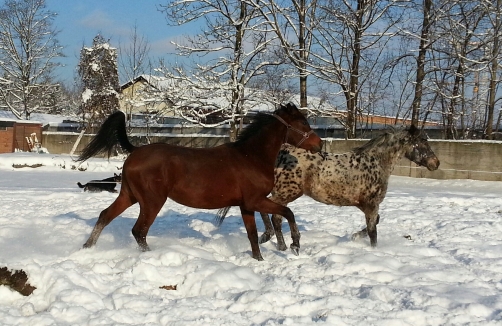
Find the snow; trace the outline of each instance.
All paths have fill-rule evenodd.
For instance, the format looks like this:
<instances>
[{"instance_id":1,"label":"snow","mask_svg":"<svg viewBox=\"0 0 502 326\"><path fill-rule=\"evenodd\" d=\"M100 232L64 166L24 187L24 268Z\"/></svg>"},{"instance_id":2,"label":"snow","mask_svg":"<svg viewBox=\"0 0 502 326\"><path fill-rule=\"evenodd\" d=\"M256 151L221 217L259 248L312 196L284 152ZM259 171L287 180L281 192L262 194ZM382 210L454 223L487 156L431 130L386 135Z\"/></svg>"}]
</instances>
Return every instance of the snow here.
<instances>
[{"instance_id":1,"label":"snow","mask_svg":"<svg viewBox=\"0 0 502 326\"><path fill-rule=\"evenodd\" d=\"M83 103L85 103L87 102L92 98L93 94L92 90L91 90L87 88L83 91L82 95L82 99Z\"/></svg>"},{"instance_id":2,"label":"snow","mask_svg":"<svg viewBox=\"0 0 502 326\"><path fill-rule=\"evenodd\" d=\"M130 232L139 212L137 205L127 210L104 230L95 248L81 249L102 210L116 198L116 193L85 193L74 183L109 177L121 167L121 160L91 159L79 170L69 156L48 154L17 153L0 155L0 266L27 271L30 284L38 288L27 298L0 285L0 319L2 325L346 325L500 325L502 318L502 183L467 180L438 180L391 177L388 194L381 206L377 249L372 249L367 239L351 242L350 235L364 226L364 216L356 208L328 206L303 197L290 204L302 234L300 256L275 250L275 240L259 246L266 261L258 262L250 257L250 247L238 209L232 208L228 217L219 229L214 224L215 211L192 209L168 201L150 230L148 239L152 252L140 252ZM13 164L44 164L38 168L12 168ZM290 243L288 226L284 222L285 236ZM167 290L160 287L175 285L177 290ZM261 220L257 215L258 229L263 232Z\"/></svg>"},{"instance_id":3,"label":"snow","mask_svg":"<svg viewBox=\"0 0 502 326\"><path fill-rule=\"evenodd\" d=\"M50 122L55 123L60 123L67 119L72 119L66 116L49 114L34 112L30 115L30 120L21 120L22 123L27 123L31 122L36 123L41 123L44 125ZM0 120L4 121L21 121L18 119L17 119L11 111L4 110L0 110Z\"/></svg>"}]
</instances>

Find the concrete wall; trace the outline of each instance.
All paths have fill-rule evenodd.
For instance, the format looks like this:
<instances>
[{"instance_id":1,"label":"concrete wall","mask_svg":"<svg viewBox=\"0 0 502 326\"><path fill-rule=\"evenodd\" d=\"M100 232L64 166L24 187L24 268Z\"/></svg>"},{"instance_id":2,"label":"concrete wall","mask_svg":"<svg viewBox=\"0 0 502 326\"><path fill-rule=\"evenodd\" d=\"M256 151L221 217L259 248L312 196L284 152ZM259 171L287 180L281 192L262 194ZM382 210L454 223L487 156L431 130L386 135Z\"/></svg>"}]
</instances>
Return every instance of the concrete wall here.
<instances>
[{"instance_id":1,"label":"concrete wall","mask_svg":"<svg viewBox=\"0 0 502 326\"><path fill-rule=\"evenodd\" d=\"M162 134L155 134L150 137L150 143L154 143L158 142L182 146L189 147L213 147L229 141L227 136L219 136L217 135L205 137L199 137L199 135L193 134L178 135ZM42 139L42 146L46 148L51 153L55 154L70 153L79 135L78 133L66 132L43 132ZM131 134L129 138L134 145L140 146L149 143L148 139L144 136L137 134ZM84 134L75 152L77 156L91 140L94 135Z\"/></svg>"},{"instance_id":2,"label":"concrete wall","mask_svg":"<svg viewBox=\"0 0 502 326\"><path fill-rule=\"evenodd\" d=\"M469 179L489 181L502 181L502 142L477 140L461 141L429 140L430 146L440 161L440 166L438 170L429 172L426 168L417 166L416 164L403 157L393 171L393 175L438 179ZM351 148L363 145L368 140L355 140L327 139L325 142L325 150L329 152L338 153L348 152Z\"/></svg>"},{"instance_id":3,"label":"concrete wall","mask_svg":"<svg viewBox=\"0 0 502 326\"><path fill-rule=\"evenodd\" d=\"M431 147L439 159L441 164L438 171L429 171L425 168L417 166L405 158L400 161L394 169L394 175L438 179L470 179L490 181L502 181L502 142L490 141L453 141L429 140ZM189 147L213 147L229 141L227 136L212 136L200 137L200 134L191 134L178 135L170 134L156 134L150 137L151 142L160 142ZM66 133L44 132L42 139L42 146L47 148L49 152L54 154L69 153L78 137L78 133ZM328 152L342 153L367 142L367 140L326 139L324 143L324 150ZM130 138L134 145L148 144L146 137L133 133ZM89 142L92 136L84 135L76 151L77 155Z\"/></svg>"}]
</instances>

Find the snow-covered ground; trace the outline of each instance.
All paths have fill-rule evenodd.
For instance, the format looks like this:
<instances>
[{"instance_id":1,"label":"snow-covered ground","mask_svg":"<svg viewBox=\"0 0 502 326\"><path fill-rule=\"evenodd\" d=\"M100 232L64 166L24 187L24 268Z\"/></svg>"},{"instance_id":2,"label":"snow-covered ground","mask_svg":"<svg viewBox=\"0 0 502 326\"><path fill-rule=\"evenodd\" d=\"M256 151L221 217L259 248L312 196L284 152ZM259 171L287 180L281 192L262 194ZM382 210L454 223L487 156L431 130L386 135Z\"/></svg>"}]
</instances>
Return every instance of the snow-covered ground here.
<instances>
[{"instance_id":1,"label":"snow-covered ground","mask_svg":"<svg viewBox=\"0 0 502 326\"><path fill-rule=\"evenodd\" d=\"M112 176L122 162L93 159L79 169L68 156L45 154L17 153L0 155L0 266L27 271L31 285L38 288L27 298L0 285L0 325L333 325L501 325L502 318L502 183L465 180L438 180L392 177L387 197L382 204L377 248L372 250L367 239L355 242L350 240L350 235L364 226L364 216L356 209L327 206L304 197L290 204L302 233L300 256L275 250L275 240L261 246L264 262L251 259L250 246L238 210L234 208L220 229L212 223L216 212L193 209L168 201L150 231L148 239L152 252L139 252L130 231L140 210L136 204L106 227L96 246L91 249L81 249L101 211L113 201L116 193L84 193L75 183ZM12 168L13 165L44 165L37 168ZM285 235L289 244L289 228L284 223ZM160 287L175 285L177 290L167 290ZM258 228L264 230L258 217Z\"/></svg>"}]
</instances>

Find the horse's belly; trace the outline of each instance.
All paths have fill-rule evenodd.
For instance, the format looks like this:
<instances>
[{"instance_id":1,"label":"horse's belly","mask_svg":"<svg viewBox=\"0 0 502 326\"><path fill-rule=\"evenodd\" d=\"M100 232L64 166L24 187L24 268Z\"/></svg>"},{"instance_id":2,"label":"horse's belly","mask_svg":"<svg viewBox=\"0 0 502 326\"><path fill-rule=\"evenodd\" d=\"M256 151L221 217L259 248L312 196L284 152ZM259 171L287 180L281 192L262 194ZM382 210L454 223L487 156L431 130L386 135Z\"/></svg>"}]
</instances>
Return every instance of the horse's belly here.
<instances>
[{"instance_id":1,"label":"horse's belly","mask_svg":"<svg viewBox=\"0 0 502 326\"><path fill-rule=\"evenodd\" d=\"M202 191L192 188L193 189L174 190L169 193L169 198L180 204L194 208L205 209L217 209L229 206L240 206L240 198L237 196L233 196L229 188L227 193L224 193L223 189L214 189L206 191Z\"/></svg>"},{"instance_id":2,"label":"horse's belly","mask_svg":"<svg viewBox=\"0 0 502 326\"><path fill-rule=\"evenodd\" d=\"M310 191L305 192L305 194L314 199L325 204L331 205L342 206L354 206L359 204L361 196L361 192L357 188L356 186L339 182L330 183L318 182L317 185L310 188Z\"/></svg>"}]
</instances>

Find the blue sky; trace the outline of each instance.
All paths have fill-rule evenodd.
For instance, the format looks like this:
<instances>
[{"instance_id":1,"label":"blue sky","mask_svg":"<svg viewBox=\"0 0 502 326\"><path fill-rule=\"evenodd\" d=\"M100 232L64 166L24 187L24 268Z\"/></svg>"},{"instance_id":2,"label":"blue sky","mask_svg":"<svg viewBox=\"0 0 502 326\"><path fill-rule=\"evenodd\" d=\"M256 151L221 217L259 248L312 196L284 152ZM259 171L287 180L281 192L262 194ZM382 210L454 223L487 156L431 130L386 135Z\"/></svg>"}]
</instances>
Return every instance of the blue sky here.
<instances>
[{"instance_id":1,"label":"blue sky","mask_svg":"<svg viewBox=\"0 0 502 326\"><path fill-rule=\"evenodd\" d=\"M150 55L153 59L161 57L168 58L175 50L169 42L174 39L179 39L188 31L187 27L176 27L168 26L164 16L157 8L162 0L77 0L66 1L62 0L46 0L47 9L58 14L53 26L60 31L57 38L64 47L63 53L67 56L58 60L66 66L57 70L57 77L70 83L76 75L76 67L78 63L80 50L83 45L90 46L94 37L100 32L106 39L110 39L110 44L115 47L119 47L119 43L127 43L133 26L137 25L139 33L147 38L151 46Z\"/></svg>"}]
</instances>

